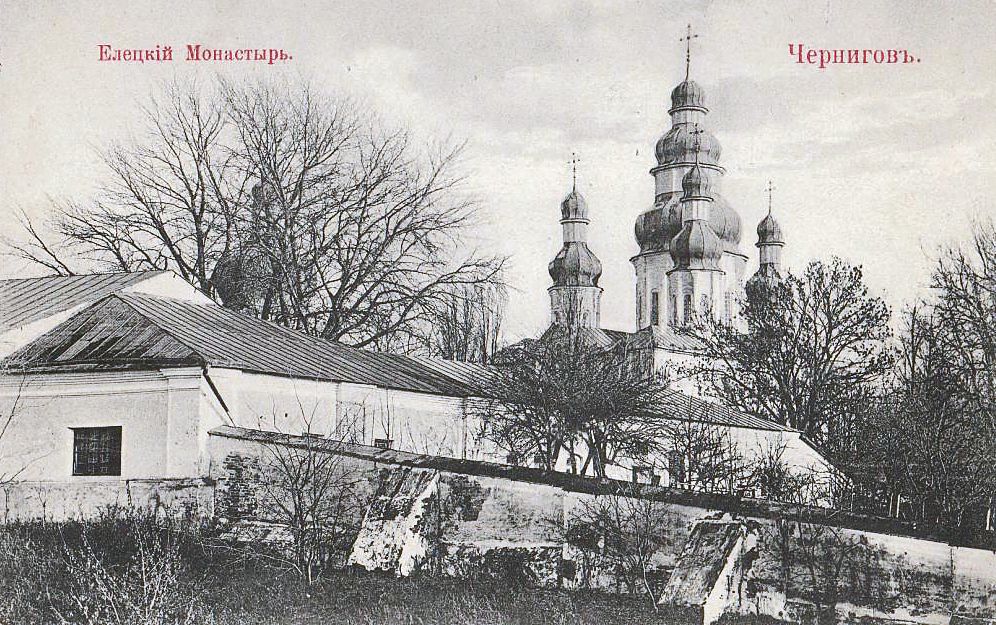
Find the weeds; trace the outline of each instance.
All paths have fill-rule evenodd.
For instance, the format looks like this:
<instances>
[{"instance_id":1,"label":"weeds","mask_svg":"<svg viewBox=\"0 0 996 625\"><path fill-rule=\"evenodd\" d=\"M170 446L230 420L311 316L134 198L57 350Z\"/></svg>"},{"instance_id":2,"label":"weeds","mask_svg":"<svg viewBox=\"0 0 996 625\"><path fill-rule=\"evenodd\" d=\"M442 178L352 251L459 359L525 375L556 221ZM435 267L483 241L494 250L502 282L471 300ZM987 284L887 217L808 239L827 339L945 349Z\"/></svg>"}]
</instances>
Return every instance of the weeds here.
<instances>
[{"instance_id":1,"label":"weeds","mask_svg":"<svg viewBox=\"0 0 996 625\"><path fill-rule=\"evenodd\" d=\"M348 624L440 624L445 625L543 623L664 623L637 598L507 586L503 584L437 578L401 579L343 569L305 590L292 570L253 550L220 543L213 528L164 518L111 511L93 522L39 523L0 526L0 623L31 625L232 625L244 623L299 625L333 622Z\"/></svg>"}]
</instances>

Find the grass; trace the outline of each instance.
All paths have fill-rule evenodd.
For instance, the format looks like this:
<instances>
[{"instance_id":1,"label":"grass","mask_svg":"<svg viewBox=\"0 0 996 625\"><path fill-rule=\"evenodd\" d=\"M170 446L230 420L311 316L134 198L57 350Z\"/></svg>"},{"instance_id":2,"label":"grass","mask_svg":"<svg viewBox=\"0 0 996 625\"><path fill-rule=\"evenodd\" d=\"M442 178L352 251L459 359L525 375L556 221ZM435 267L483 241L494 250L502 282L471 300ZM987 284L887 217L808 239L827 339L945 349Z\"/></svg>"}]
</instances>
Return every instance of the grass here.
<instances>
[{"instance_id":1,"label":"grass","mask_svg":"<svg viewBox=\"0 0 996 625\"><path fill-rule=\"evenodd\" d=\"M530 624L677 623L650 608L644 598L591 592L526 588L492 582L429 577L404 579L352 570L334 571L307 589L291 571L258 554L230 548L213 540L211 528L116 516L85 523L11 525L0 528L0 623L39 624L57 623L151 625L205 624L210 625L260 624L297 625L325 623L481 625Z\"/></svg>"},{"instance_id":2,"label":"grass","mask_svg":"<svg viewBox=\"0 0 996 625\"><path fill-rule=\"evenodd\" d=\"M343 572L305 592L296 585L277 584L275 588L271 577L230 578L236 585L215 586L207 599L212 613L221 624L246 622L297 625L326 623L367 624L371 623L465 625L545 624L664 623L663 618L638 599L626 596L555 590L496 588L468 581L431 578L401 580L372 575ZM238 588L255 588L250 601L231 602L239 596Z\"/></svg>"}]
</instances>

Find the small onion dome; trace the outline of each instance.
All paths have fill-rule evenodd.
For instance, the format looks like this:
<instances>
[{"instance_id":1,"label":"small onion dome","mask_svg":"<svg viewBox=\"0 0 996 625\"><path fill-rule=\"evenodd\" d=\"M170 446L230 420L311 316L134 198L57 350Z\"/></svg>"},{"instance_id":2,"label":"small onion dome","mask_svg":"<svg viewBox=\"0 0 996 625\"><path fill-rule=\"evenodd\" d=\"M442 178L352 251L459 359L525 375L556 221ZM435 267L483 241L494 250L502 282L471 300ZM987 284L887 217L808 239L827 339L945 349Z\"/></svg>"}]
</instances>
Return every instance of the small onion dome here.
<instances>
[{"instance_id":1,"label":"small onion dome","mask_svg":"<svg viewBox=\"0 0 996 625\"><path fill-rule=\"evenodd\" d=\"M583 242L566 242L554 259L549 264L548 270L555 286L597 286L602 272L602 266L599 260Z\"/></svg>"},{"instance_id":2,"label":"small onion dome","mask_svg":"<svg viewBox=\"0 0 996 625\"><path fill-rule=\"evenodd\" d=\"M702 198L712 200L712 182L710 176L704 173L700 166L697 162L682 178L683 199Z\"/></svg>"},{"instance_id":3,"label":"small onion dome","mask_svg":"<svg viewBox=\"0 0 996 625\"><path fill-rule=\"evenodd\" d=\"M716 137L707 131L700 132L697 137L692 132L692 124L682 123L673 126L658 140L655 150L658 165L663 166L670 163L690 163L696 161L696 142L698 142L698 158L701 163L718 166L722 152L722 148Z\"/></svg>"},{"instance_id":4,"label":"small onion dome","mask_svg":"<svg viewBox=\"0 0 996 625\"><path fill-rule=\"evenodd\" d=\"M573 189L564 199L561 203L562 220L588 220L588 209L587 204L582 195Z\"/></svg>"},{"instance_id":5,"label":"small onion dome","mask_svg":"<svg viewBox=\"0 0 996 625\"><path fill-rule=\"evenodd\" d=\"M784 239L781 227L770 213L757 225L757 231L758 239L757 246L768 245L784 245Z\"/></svg>"},{"instance_id":6,"label":"small onion dome","mask_svg":"<svg viewBox=\"0 0 996 625\"><path fill-rule=\"evenodd\" d=\"M698 84L690 80L685 80L674 88L671 94L671 112L681 109L688 108L694 108L706 111L704 91Z\"/></svg>"},{"instance_id":7,"label":"small onion dome","mask_svg":"<svg viewBox=\"0 0 996 625\"><path fill-rule=\"evenodd\" d=\"M686 269L718 269L723 252L723 245L720 239L707 223L701 220L695 220L686 223L682 229L672 240L670 246L670 253L677 268Z\"/></svg>"}]
</instances>

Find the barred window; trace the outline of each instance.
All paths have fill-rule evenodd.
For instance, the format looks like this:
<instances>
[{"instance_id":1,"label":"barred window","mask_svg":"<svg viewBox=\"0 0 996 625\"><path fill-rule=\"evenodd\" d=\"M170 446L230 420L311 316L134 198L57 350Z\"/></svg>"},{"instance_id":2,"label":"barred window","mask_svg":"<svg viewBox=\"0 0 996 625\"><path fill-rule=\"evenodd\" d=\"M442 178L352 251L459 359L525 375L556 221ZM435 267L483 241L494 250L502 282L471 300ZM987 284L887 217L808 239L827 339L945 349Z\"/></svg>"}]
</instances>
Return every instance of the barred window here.
<instances>
[{"instance_id":1,"label":"barred window","mask_svg":"<svg viewBox=\"0 0 996 625\"><path fill-rule=\"evenodd\" d=\"M122 430L120 426L102 427L73 428L74 437L73 458L73 475L80 476L116 476L121 474L121 462Z\"/></svg>"}]
</instances>

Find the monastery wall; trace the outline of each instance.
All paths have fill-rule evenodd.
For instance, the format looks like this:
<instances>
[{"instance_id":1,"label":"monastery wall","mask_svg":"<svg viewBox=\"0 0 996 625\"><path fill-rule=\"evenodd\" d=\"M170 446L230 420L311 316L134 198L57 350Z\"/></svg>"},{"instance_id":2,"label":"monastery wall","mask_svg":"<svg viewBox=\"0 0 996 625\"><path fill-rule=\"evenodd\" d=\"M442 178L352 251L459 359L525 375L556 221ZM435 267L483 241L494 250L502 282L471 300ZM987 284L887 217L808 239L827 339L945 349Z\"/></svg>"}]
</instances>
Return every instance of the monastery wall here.
<instances>
[{"instance_id":1,"label":"monastery wall","mask_svg":"<svg viewBox=\"0 0 996 625\"><path fill-rule=\"evenodd\" d=\"M771 503L648 487L643 492L656 501L663 520L656 527L667 537L653 558L649 578L662 589L676 569L703 568L700 584L711 583L703 597L704 604L722 598L721 609L696 608L715 617L724 611L802 623L815 623L817 603L826 600L828 574L836 578L837 612L842 622L949 623L954 613L960 622L996 623L996 552L963 548L911 534L909 529L892 521L820 510L798 511ZM597 543L588 543L571 529L587 510L612 497L608 491L621 485L530 469L351 446L343 452L344 461L359 477L371 505L355 513L356 537L346 558L351 565L403 575L421 573L483 578L501 582L524 581L544 587L597 588L626 592L636 590L604 559ZM258 504L259 459L262 444L257 435L224 428L211 434L216 512L234 527L268 521ZM738 544L736 567L723 558L733 558L729 551L686 553L690 537L703 522L724 523L748 533L752 541ZM840 562L839 566L827 568L825 562Z\"/></svg>"}]
</instances>

